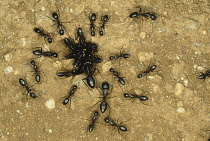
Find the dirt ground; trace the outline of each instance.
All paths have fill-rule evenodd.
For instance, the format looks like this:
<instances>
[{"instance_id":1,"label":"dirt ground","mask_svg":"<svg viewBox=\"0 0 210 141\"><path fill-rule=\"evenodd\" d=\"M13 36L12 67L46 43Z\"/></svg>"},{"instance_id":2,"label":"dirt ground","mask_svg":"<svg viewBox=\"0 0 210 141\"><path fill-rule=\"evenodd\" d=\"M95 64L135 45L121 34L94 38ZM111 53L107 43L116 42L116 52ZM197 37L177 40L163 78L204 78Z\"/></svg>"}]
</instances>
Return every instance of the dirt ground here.
<instances>
[{"instance_id":1,"label":"dirt ground","mask_svg":"<svg viewBox=\"0 0 210 141\"><path fill-rule=\"evenodd\" d=\"M91 141L95 140L104 141L124 140L129 141L205 141L210 137L210 133L205 130L210 130L210 113L209 109L210 103L210 76L205 81L198 79L199 75L210 68L210 35L210 0L166 0L162 1L150 0L129 0L125 1L117 0L112 1L108 0L82 0L68 1L38 0L34 1L18 0L0 1L0 13L1 17L0 24L1 28L0 33L0 73L1 80L0 89L0 140L5 141L17 140L62 141ZM56 72L67 69L72 69L72 61L64 58L66 50L62 39L70 37L75 40L76 31L79 26L83 29L86 39L99 45L98 55L103 58L103 62L96 65L97 70L94 74L98 88L105 81L109 82L113 88L107 101L109 105L108 111L104 113L99 112L98 119L95 124L95 129L90 133L87 129L94 111L99 109L99 103L94 106L101 98L98 89L89 89L82 80L85 76L84 74L73 77L63 78L57 77ZM130 13L138 11L140 5L144 12L154 12L158 16L155 21L144 18L133 19L129 18ZM48 50L58 52L59 58L38 58L31 52L37 47L42 47L44 51ZM66 34L61 36L57 33L57 29L50 17L53 12L60 12L60 19L65 28ZM53 43L49 44L32 30L36 27L41 27L53 35ZM144 91L149 100L143 103L137 99L134 101L125 99L123 93L135 93L140 94ZM34 99L25 96L25 90L18 82L19 77L25 79L33 92L37 94L38 98ZM73 84L77 85L78 89L71 101L71 105L62 105L62 97L66 96L69 90ZM35 83L34 74L29 63L33 59L38 63L41 71L41 83ZM97 35L92 37L89 30L90 24L88 17L94 12L98 16L96 21ZM128 128L126 133L106 124L103 119L108 116L119 124ZM105 28L105 36L99 36L98 31L101 22L100 17L106 14L110 16ZM109 70L111 67L119 71L121 76L126 78L124 86L120 85ZM131 58L110 61L109 56L120 53L120 51L131 54ZM137 78L137 74L144 72L151 65L157 65L156 69L145 77Z\"/></svg>"}]
</instances>

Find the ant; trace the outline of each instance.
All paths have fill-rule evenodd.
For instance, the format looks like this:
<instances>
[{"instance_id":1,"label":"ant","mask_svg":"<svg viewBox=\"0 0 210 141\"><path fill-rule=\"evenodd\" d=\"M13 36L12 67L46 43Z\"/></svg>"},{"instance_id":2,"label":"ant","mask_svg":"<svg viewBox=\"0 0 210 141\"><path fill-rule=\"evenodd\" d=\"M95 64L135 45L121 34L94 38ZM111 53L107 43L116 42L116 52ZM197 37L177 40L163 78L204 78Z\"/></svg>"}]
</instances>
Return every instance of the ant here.
<instances>
[{"instance_id":1,"label":"ant","mask_svg":"<svg viewBox=\"0 0 210 141\"><path fill-rule=\"evenodd\" d=\"M95 86L95 80L93 76L92 75L88 75L87 77L82 79L82 80L86 80L89 87L94 88Z\"/></svg>"},{"instance_id":2,"label":"ant","mask_svg":"<svg viewBox=\"0 0 210 141\"><path fill-rule=\"evenodd\" d=\"M124 78L125 79L124 77L120 77L118 72L116 71L112 68L110 68L110 72L113 72L114 76L116 76L118 79L118 83L119 81L122 85L126 85L125 84Z\"/></svg>"},{"instance_id":3,"label":"ant","mask_svg":"<svg viewBox=\"0 0 210 141\"><path fill-rule=\"evenodd\" d=\"M146 75L150 72L154 71L156 69L157 65L153 65L150 67L145 71L141 74L138 74L137 77L140 78Z\"/></svg>"},{"instance_id":4,"label":"ant","mask_svg":"<svg viewBox=\"0 0 210 141\"><path fill-rule=\"evenodd\" d=\"M120 58L124 58L125 59L130 57L130 54L124 54L121 52L123 47L122 47L119 55L111 56L108 58L111 60Z\"/></svg>"},{"instance_id":5,"label":"ant","mask_svg":"<svg viewBox=\"0 0 210 141\"><path fill-rule=\"evenodd\" d=\"M39 35L44 37L44 39L47 39L48 43L52 43L53 40L52 39L50 35L46 33L45 34L43 29L35 28L34 27L34 31L39 34Z\"/></svg>"},{"instance_id":6,"label":"ant","mask_svg":"<svg viewBox=\"0 0 210 141\"><path fill-rule=\"evenodd\" d=\"M106 101L107 95L109 95L111 93L112 89L111 89L109 93L109 83L107 82L103 82L102 85L103 97L102 101L100 105L100 111L103 113L106 111L108 103Z\"/></svg>"},{"instance_id":7,"label":"ant","mask_svg":"<svg viewBox=\"0 0 210 141\"><path fill-rule=\"evenodd\" d=\"M118 124L113 121L111 121L107 116L104 120L105 122L110 124L110 125L118 128L118 133L119 131L119 130L124 132L127 131L127 128L124 126Z\"/></svg>"},{"instance_id":8,"label":"ant","mask_svg":"<svg viewBox=\"0 0 210 141\"><path fill-rule=\"evenodd\" d=\"M149 18L155 21L157 17L156 16L155 14L151 12L145 13L143 13L141 7L139 11L140 12L134 12L129 15L130 18L133 18L141 16L147 18Z\"/></svg>"},{"instance_id":9,"label":"ant","mask_svg":"<svg viewBox=\"0 0 210 141\"><path fill-rule=\"evenodd\" d=\"M210 77L210 70L209 69L204 73L201 72L201 75L197 78L200 79L204 79L205 81L206 77Z\"/></svg>"},{"instance_id":10,"label":"ant","mask_svg":"<svg viewBox=\"0 0 210 141\"><path fill-rule=\"evenodd\" d=\"M68 103L71 99L70 98L75 92L77 88L76 84L75 86L74 84L69 92L68 96L66 96L63 102L63 105L69 104Z\"/></svg>"},{"instance_id":11,"label":"ant","mask_svg":"<svg viewBox=\"0 0 210 141\"><path fill-rule=\"evenodd\" d=\"M52 15L53 19L54 17L53 21L57 23L57 26L59 30L59 34L62 35L64 35L64 27L61 23L63 22L60 22L58 14L55 12L53 12Z\"/></svg>"},{"instance_id":12,"label":"ant","mask_svg":"<svg viewBox=\"0 0 210 141\"><path fill-rule=\"evenodd\" d=\"M28 93L29 93L31 98L35 99L37 97L36 94L31 91L28 86L26 81L24 79L20 78L19 79L19 84L25 88L27 92Z\"/></svg>"},{"instance_id":13,"label":"ant","mask_svg":"<svg viewBox=\"0 0 210 141\"><path fill-rule=\"evenodd\" d=\"M95 36L95 26L94 22L95 22L97 17L95 13L94 13L89 17L90 23L90 27L91 35L94 36Z\"/></svg>"},{"instance_id":14,"label":"ant","mask_svg":"<svg viewBox=\"0 0 210 141\"><path fill-rule=\"evenodd\" d=\"M89 132L92 132L94 128L95 121L97 120L99 113L96 111L95 111L93 116L92 119L91 125L90 123L88 130L89 128Z\"/></svg>"},{"instance_id":15,"label":"ant","mask_svg":"<svg viewBox=\"0 0 210 141\"><path fill-rule=\"evenodd\" d=\"M80 74L82 74L84 72L80 69L76 69L69 71L65 71L59 72L58 71L57 76L62 77L70 77L71 75L74 76Z\"/></svg>"},{"instance_id":16,"label":"ant","mask_svg":"<svg viewBox=\"0 0 210 141\"><path fill-rule=\"evenodd\" d=\"M79 27L77 31L77 36L78 34L77 38L79 38L79 42L78 47L81 47L86 46L86 39L81 28Z\"/></svg>"},{"instance_id":17,"label":"ant","mask_svg":"<svg viewBox=\"0 0 210 141\"><path fill-rule=\"evenodd\" d=\"M105 26L109 18L108 19L108 15L106 15L104 16L101 17L102 22L102 26L101 24L99 33L102 37L104 34Z\"/></svg>"},{"instance_id":18,"label":"ant","mask_svg":"<svg viewBox=\"0 0 210 141\"><path fill-rule=\"evenodd\" d=\"M40 70L38 70L38 66L37 66L35 61L33 60L29 63L31 63L31 66L35 73L35 78L36 82L40 82L41 77L40 76Z\"/></svg>"},{"instance_id":19,"label":"ant","mask_svg":"<svg viewBox=\"0 0 210 141\"><path fill-rule=\"evenodd\" d=\"M34 55L41 56L48 57L52 56L56 58L58 57L58 54L55 52L42 52L42 48L39 50L34 50L33 53Z\"/></svg>"},{"instance_id":20,"label":"ant","mask_svg":"<svg viewBox=\"0 0 210 141\"><path fill-rule=\"evenodd\" d=\"M135 99L138 98L144 104L143 101L147 101L149 98L145 96L142 95L143 93L140 94L140 95L137 95L137 94L128 94L128 93L124 93L124 96L125 98L131 98L131 99ZM145 93L145 92L144 92Z\"/></svg>"}]
</instances>

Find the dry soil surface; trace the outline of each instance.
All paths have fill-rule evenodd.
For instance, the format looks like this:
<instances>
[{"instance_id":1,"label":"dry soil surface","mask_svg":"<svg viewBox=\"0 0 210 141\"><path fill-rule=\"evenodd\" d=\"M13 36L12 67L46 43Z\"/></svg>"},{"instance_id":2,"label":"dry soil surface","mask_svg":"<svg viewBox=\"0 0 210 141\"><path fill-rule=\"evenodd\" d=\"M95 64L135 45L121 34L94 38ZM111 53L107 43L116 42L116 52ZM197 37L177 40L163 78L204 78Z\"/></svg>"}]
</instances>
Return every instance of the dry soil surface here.
<instances>
[{"instance_id":1,"label":"dry soil surface","mask_svg":"<svg viewBox=\"0 0 210 141\"><path fill-rule=\"evenodd\" d=\"M198 79L200 72L205 73L210 67L210 32L210 5L209 0L137 0L77 0L73 1L33 0L0 0L0 24L1 28L0 33L0 79L0 120L0 140L39 141L65 141L69 140L81 141L86 140L112 141L116 140L137 141L205 141L210 137L209 130L210 113L209 109L210 77L206 77L205 81ZM56 72L67 69L72 69L72 60L64 57L68 50L63 43L63 39L70 37L74 40L78 26L82 28L87 41L95 42L100 46L97 55L103 58L103 62L96 65L97 70L93 73L97 83L95 89L88 88L82 80L85 76L84 74L73 77L63 78L57 77ZM103 113L99 112L98 119L95 124L95 129L90 133L87 129L94 111L99 110L100 92L99 88L104 80L112 84L112 90L109 95L107 101L109 105L107 112ZM31 52L37 47L42 47L44 51L48 50L58 52L59 58L38 58ZM144 12L154 12L157 16L156 20L141 18L133 19L129 18L130 13L138 11L140 6ZM53 11L60 14L60 20L65 28L65 35L59 35L55 24L50 18ZM41 83L35 83L33 72L29 62L33 59L38 63L41 71ZM71 105L62 105L62 97L66 96L70 88L74 84L79 87L71 101ZM139 94L144 93L150 99L142 103L137 99L133 101L125 99L123 93L134 93ZM53 36L53 44L49 43L32 30L36 27L41 27ZM18 82L19 77L26 80L30 89L39 96L34 100L27 95L24 89ZM128 131L124 132L106 124L103 119L108 116L119 124L127 127ZM90 25L89 17L92 13L97 13L96 27L97 35L92 37L89 30ZM125 77L126 84L122 87L109 71L111 67L120 72L120 76ZM106 24L104 36L99 36L98 29L103 15L109 15L110 19ZM108 57L121 52L131 54L131 58L110 61ZM150 65L157 65L156 70L141 78L137 78L137 74L143 73Z\"/></svg>"}]
</instances>

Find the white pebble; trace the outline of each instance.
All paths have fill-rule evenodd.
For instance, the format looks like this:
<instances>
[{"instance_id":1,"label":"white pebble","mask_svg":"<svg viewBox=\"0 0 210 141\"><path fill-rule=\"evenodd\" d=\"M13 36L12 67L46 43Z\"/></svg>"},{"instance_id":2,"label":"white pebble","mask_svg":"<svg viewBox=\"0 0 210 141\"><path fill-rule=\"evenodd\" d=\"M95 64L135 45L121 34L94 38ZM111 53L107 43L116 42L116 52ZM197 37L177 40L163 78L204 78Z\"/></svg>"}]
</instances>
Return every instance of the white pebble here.
<instances>
[{"instance_id":1,"label":"white pebble","mask_svg":"<svg viewBox=\"0 0 210 141\"><path fill-rule=\"evenodd\" d=\"M140 38L144 39L146 36L146 32L140 32Z\"/></svg>"},{"instance_id":2,"label":"white pebble","mask_svg":"<svg viewBox=\"0 0 210 141\"><path fill-rule=\"evenodd\" d=\"M10 54L6 54L5 56L4 54L4 58L6 61L10 61Z\"/></svg>"},{"instance_id":3,"label":"white pebble","mask_svg":"<svg viewBox=\"0 0 210 141\"><path fill-rule=\"evenodd\" d=\"M50 130L47 132L52 133L52 129L48 129Z\"/></svg>"},{"instance_id":4,"label":"white pebble","mask_svg":"<svg viewBox=\"0 0 210 141\"><path fill-rule=\"evenodd\" d=\"M179 107L177 110L178 113L185 113L185 109L183 107Z\"/></svg>"},{"instance_id":5,"label":"white pebble","mask_svg":"<svg viewBox=\"0 0 210 141\"><path fill-rule=\"evenodd\" d=\"M175 87L175 95L178 96L182 95L184 90L184 85L181 83L177 83Z\"/></svg>"},{"instance_id":6,"label":"white pebble","mask_svg":"<svg viewBox=\"0 0 210 141\"><path fill-rule=\"evenodd\" d=\"M48 109L54 109L55 107L55 102L53 98L52 98L48 100L47 100L45 104Z\"/></svg>"},{"instance_id":7,"label":"white pebble","mask_svg":"<svg viewBox=\"0 0 210 141\"><path fill-rule=\"evenodd\" d=\"M13 72L13 68L11 66L7 66L9 67L5 68L5 72L4 70L5 74L9 74L9 73Z\"/></svg>"}]
</instances>

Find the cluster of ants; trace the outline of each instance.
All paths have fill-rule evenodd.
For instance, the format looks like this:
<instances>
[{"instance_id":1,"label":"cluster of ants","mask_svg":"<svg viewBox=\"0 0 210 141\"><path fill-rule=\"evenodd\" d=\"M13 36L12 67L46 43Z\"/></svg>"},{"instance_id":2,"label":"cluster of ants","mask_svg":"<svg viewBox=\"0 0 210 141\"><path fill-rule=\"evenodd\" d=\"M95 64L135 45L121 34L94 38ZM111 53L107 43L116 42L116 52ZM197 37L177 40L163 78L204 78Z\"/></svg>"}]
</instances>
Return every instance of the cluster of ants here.
<instances>
[{"instance_id":1,"label":"cluster of ants","mask_svg":"<svg viewBox=\"0 0 210 141\"><path fill-rule=\"evenodd\" d=\"M79 27L77 30L77 36L78 44L72 39L66 38L63 40L64 44L68 47L69 51L68 55L65 56L66 59L74 59L73 70L56 72L58 77L69 77L82 74L86 74L86 77L82 79L85 80L89 88L95 88L96 83L93 75L96 69L96 64L104 61L99 56L95 55L98 51L98 44L90 42L87 42L85 37L81 28ZM96 103L95 105L100 102L100 112L104 114L109 106L107 102L107 96L111 93L112 89L109 83L105 81L101 86L102 100ZM140 17L149 18L152 20L156 20L157 18L155 14L150 12L146 13L143 13L141 7L139 12L134 12L129 15L130 18L138 18ZM60 35L64 35L65 29L61 22L57 13L53 11L52 16L52 20L57 26L58 32ZM34 55L48 57L53 57L57 58L58 54L55 52L43 52L42 49L43 48L32 51ZM127 128L115 122L108 116L103 120L108 124L118 128L118 132L123 131L123 132L127 131ZM53 40L50 34L39 28L34 28L34 32L41 36L51 44ZM34 99L38 97L29 87L27 83L24 79L20 78L18 83L25 88L30 97ZM70 90L67 96L63 97L63 106L71 102L71 98L75 93L78 87L75 85L73 85ZM139 99L144 105L143 101L147 101L149 98L146 96L142 95L143 93L139 95L135 94L124 93L124 97L132 99ZM41 80L39 68L34 60L30 62L30 63L35 73L35 78L36 82L40 82ZM94 22L96 21L96 14L94 13L89 17L90 25L90 32L91 36L95 36L95 26ZM120 76L120 73L112 68L111 67L109 71L118 79L119 84L125 85L125 78ZM98 117L99 113L98 111L95 111L91 120L91 124L88 127L88 132L92 132L95 126L95 123ZM105 30L105 26L108 20L108 15L104 15L101 19L103 23L101 24L99 33L101 36L104 35ZM147 68L147 70L142 73L137 75L137 78L141 78L148 74L156 69L157 65L152 65ZM122 58L129 58L131 54L125 54L121 53L118 55L108 57L111 60ZM210 69L205 73L203 73L197 78L206 80L206 77L210 77Z\"/></svg>"}]
</instances>

